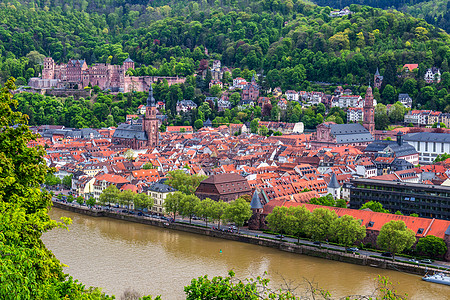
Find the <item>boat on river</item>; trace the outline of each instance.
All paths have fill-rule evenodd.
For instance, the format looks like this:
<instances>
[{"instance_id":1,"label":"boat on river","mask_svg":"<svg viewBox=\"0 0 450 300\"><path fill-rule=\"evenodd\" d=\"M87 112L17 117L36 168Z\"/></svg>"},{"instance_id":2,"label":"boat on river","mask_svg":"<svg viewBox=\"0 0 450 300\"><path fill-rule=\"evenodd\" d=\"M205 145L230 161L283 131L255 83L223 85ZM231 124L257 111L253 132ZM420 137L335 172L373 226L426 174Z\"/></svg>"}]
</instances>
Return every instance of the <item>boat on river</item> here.
<instances>
[{"instance_id":1,"label":"boat on river","mask_svg":"<svg viewBox=\"0 0 450 300\"><path fill-rule=\"evenodd\" d=\"M427 274L423 277L421 278L425 281L442 284L449 285L450 285L450 276L447 275L442 273L436 273L432 275L431 274Z\"/></svg>"}]
</instances>

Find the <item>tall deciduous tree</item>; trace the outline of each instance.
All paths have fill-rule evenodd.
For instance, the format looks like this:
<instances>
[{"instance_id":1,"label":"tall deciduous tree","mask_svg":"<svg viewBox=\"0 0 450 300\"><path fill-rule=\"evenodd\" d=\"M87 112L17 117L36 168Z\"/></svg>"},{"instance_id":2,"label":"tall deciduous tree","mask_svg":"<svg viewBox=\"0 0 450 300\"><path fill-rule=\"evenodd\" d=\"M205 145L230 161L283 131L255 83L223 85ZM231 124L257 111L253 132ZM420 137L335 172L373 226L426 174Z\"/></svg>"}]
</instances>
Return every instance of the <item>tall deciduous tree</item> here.
<instances>
[{"instance_id":1,"label":"tall deciduous tree","mask_svg":"<svg viewBox=\"0 0 450 300\"><path fill-rule=\"evenodd\" d=\"M401 220L397 221L393 220L383 225L377 238L377 244L382 248L392 253L393 260L396 253L399 253L407 249L411 248L415 241L415 233L411 229L407 228L405 223Z\"/></svg>"},{"instance_id":2,"label":"tall deciduous tree","mask_svg":"<svg viewBox=\"0 0 450 300\"><path fill-rule=\"evenodd\" d=\"M213 220L218 222L218 228L220 229L221 220L223 220L228 204L228 203L221 200L219 201L215 201L213 207L213 213L212 218Z\"/></svg>"},{"instance_id":3,"label":"tall deciduous tree","mask_svg":"<svg viewBox=\"0 0 450 300\"><path fill-rule=\"evenodd\" d=\"M276 232L283 234L287 233L289 229L288 216L288 208L283 206L277 206L273 208L272 212L267 215L265 219L267 221L269 228Z\"/></svg>"},{"instance_id":4,"label":"tall deciduous tree","mask_svg":"<svg viewBox=\"0 0 450 300\"><path fill-rule=\"evenodd\" d=\"M447 247L444 240L441 238L432 235L428 235L428 236L420 238L417 244L416 248L417 252L422 253L428 256L433 257L441 257L447 251Z\"/></svg>"},{"instance_id":5,"label":"tall deciduous tree","mask_svg":"<svg viewBox=\"0 0 450 300\"><path fill-rule=\"evenodd\" d=\"M297 237L299 243L300 237L306 233L306 225L311 215L310 211L304 206L299 206L295 207L289 207L288 215L287 219L288 225L288 232L293 235Z\"/></svg>"},{"instance_id":6,"label":"tall deciduous tree","mask_svg":"<svg viewBox=\"0 0 450 300\"><path fill-rule=\"evenodd\" d=\"M199 185L201 181L207 178L207 176L201 175L191 175L187 174L182 170L176 170L168 172L168 179L166 183L181 192L185 194L189 195L193 194Z\"/></svg>"},{"instance_id":7,"label":"tall deciduous tree","mask_svg":"<svg viewBox=\"0 0 450 300\"><path fill-rule=\"evenodd\" d=\"M186 195L180 199L180 214L184 217L189 217L189 221L191 224L192 217L196 214L197 210L197 206L200 202L199 198L194 195Z\"/></svg>"},{"instance_id":8,"label":"tall deciduous tree","mask_svg":"<svg viewBox=\"0 0 450 300\"><path fill-rule=\"evenodd\" d=\"M182 200L185 196L186 195L178 191L171 194L167 195L163 205L166 212L168 213L172 213L173 215L174 221L176 218L176 214L180 212L180 204Z\"/></svg>"},{"instance_id":9,"label":"tall deciduous tree","mask_svg":"<svg viewBox=\"0 0 450 300\"><path fill-rule=\"evenodd\" d=\"M154 199L146 194L147 193L139 193L141 194L137 194L134 198L134 205L135 209L141 209L139 210L146 209L150 209L154 204Z\"/></svg>"},{"instance_id":10,"label":"tall deciduous tree","mask_svg":"<svg viewBox=\"0 0 450 300\"><path fill-rule=\"evenodd\" d=\"M197 204L196 209L198 215L202 217L205 221L205 225L208 226L208 222L214 215L214 202L211 198L207 198L203 200L202 200Z\"/></svg>"},{"instance_id":11,"label":"tall deciduous tree","mask_svg":"<svg viewBox=\"0 0 450 300\"><path fill-rule=\"evenodd\" d=\"M331 226L334 221L337 217L336 212L323 208L317 208L313 210L313 211L306 225L306 230L309 236L311 236L313 239L321 241L329 238L331 234Z\"/></svg>"},{"instance_id":12,"label":"tall deciduous tree","mask_svg":"<svg viewBox=\"0 0 450 300\"><path fill-rule=\"evenodd\" d=\"M252 211L250 205L246 200L242 198L239 198L229 203L227 207L225 215L226 215L226 219L234 223L238 228L238 232L245 222L249 220L252 214Z\"/></svg>"},{"instance_id":13,"label":"tall deciduous tree","mask_svg":"<svg viewBox=\"0 0 450 300\"><path fill-rule=\"evenodd\" d=\"M119 195L120 204L125 205L126 205L127 208L130 209L130 204L133 203L136 196L136 195L137 194L130 190L123 190Z\"/></svg>"},{"instance_id":14,"label":"tall deciduous tree","mask_svg":"<svg viewBox=\"0 0 450 300\"><path fill-rule=\"evenodd\" d=\"M357 241L363 240L366 235L366 230L365 226L361 226L360 221L349 215L345 215L341 217L336 219L335 219L331 225L331 234L337 242L346 246L352 245Z\"/></svg>"},{"instance_id":15,"label":"tall deciduous tree","mask_svg":"<svg viewBox=\"0 0 450 300\"><path fill-rule=\"evenodd\" d=\"M112 202L113 203L118 203L119 199L119 196L120 192L115 185L110 185L104 190L102 192L99 197L99 202L103 205L109 204L107 205L110 206Z\"/></svg>"},{"instance_id":16,"label":"tall deciduous tree","mask_svg":"<svg viewBox=\"0 0 450 300\"><path fill-rule=\"evenodd\" d=\"M48 209L51 205L51 194L40 190L40 185L44 182L46 174L55 170L47 167L44 158L46 154L42 147L27 147L28 143L38 137L29 130L27 123L27 117L16 111L17 101L13 99L11 91L15 88L13 79L9 79L0 92L0 237L0 272L1 276L0 285L0 299L90 299L83 285L76 283L65 275L61 264L55 257L51 251L47 249L41 239L43 233L57 227L63 227L71 222L69 218L62 218L63 224L50 219Z\"/></svg>"}]
</instances>

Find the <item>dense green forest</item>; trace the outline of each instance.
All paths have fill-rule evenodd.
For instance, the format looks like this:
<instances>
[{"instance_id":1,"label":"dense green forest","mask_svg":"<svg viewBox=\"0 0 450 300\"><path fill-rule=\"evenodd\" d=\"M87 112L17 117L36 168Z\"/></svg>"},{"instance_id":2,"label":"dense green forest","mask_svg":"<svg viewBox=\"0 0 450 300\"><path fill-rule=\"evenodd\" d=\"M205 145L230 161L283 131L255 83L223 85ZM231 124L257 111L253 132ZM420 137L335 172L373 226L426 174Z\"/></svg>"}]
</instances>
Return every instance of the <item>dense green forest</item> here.
<instances>
[{"instance_id":1,"label":"dense green forest","mask_svg":"<svg viewBox=\"0 0 450 300\"><path fill-rule=\"evenodd\" d=\"M135 75L177 75L189 77L184 85L155 87L157 100L165 100L170 124L193 124L196 119L221 117L216 123L237 121L243 122L256 118L290 121L296 121L305 119L304 110L291 106L286 113L251 110L241 112L237 110L219 114L203 105L204 95L210 93L205 80L193 76L202 61L220 59L223 65L233 68L233 76L248 77L256 73L262 88L281 86L283 90L324 90L310 83L317 82L344 83L363 96L368 83L372 81L377 67L384 76L383 86L374 96L383 103L394 103L399 92L407 92L413 96L415 107L449 110L447 93L450 83L448 61L450 57L449 36L441 30L406 14L352 4L353 15L337 18L329 18L331 7L322 7L300 1L240 0L218 1L177 1L159 0L150 2L96 1L45 1L0 1L0 76L3 81L10 76L18 78L18 84L24 83L31 77L39 75L43 57L49 55L62 64L71 58L83 58L90 64L97 62L122 63L129 55L137 64ZM80 127L109 125L122 121L126 114L134 113L145 95L121 95L75 100L43 100L30 96L20 96L20 110L30 114L31 124L53 123ZM200 115L174 116L176 100L193 99L199 106ZM422 77L426 69L434 66L441 68L443 81L439 84L426 85ZM412 78L397 76L405 63L419 63L419 68ZM311 128L326 115L306 113L307 127ZM337 114L333 117L345 119L345 115Z\"/></svg>"},{"instance_id":2,"label":"dense green forest","mask_svg":"<svg viewBox=\"0 0 450 300\"><path fill-rule=\"evenodd\" d=\"M65 62L70 58L84 58L90 63L107 61L111 55L111 63L121 63L129 54L137 63L158 68L171 60L177 62L184 60L183 66L193 61L194 67L190 66L183 70L175 68L173 63L167 71L168 75L191 73L198 66L201 58L221 59L224 65L231 67L247 67L268 76L266 85L272 86L283 83L300 87L304 80L355 83L368 83L378 66L382 72L389 66L396 70L406 63L420 63L422 75L427 67L437 66L448 70L448 35L421 20L399 13L394 13L362 6L355 6L356 13L348 17L331 19L328 15L331 9L289 0L283 2L238 0L229 2L183 1L156 1L147 6L142 4L103 3L107 8L103 9L99 2L63 3L49 1L24 3L15 2L1 3L0 17L3 24L0 28L1 75L3 80L9 76L28 78L39 74L39 61L30 60L27 56L32 51L51 56L59 62ZM204 47L208 49L209 57L205 55ZM144 75L148 70L138 70Z\"/></svg>"},{"instance_id":3,"label":"dense green forest","mask_svg":"<svg viewBox=\"0 0 450 300\"><path fill-rule=\"evenodd\" d=\"M406 12L417 18L422 18L430 24L434 25L443 29L448 33L450 30L450 5L448 0L402 0L398 1L384 0L340 0L336 1L326 0L314 0L313 2L321 6L329 6L337 9L341 9L345 7L353 7L357 4L386 9L395 9L399 11Z\"/></svg>"}]
</instances>

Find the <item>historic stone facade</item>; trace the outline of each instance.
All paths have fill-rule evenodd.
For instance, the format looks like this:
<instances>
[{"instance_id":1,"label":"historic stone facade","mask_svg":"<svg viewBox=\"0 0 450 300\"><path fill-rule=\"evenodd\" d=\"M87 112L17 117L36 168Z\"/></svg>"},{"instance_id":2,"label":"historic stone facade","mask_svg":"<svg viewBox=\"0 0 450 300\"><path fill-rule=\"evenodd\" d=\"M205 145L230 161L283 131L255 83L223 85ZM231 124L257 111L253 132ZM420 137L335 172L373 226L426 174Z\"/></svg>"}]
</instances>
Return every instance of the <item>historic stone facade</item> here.
<instances>
[{"instance_id":1,"label":"historic stone facade","mask_svg":"<svg viewBox=\"0 0 450 300\"><path fill-rule=\"evenodd\" d=\"M120 124L113 134L112 141L113 143L134 149L138 149L148 147L154 147L158 146L159 133L158 129L158 120L156 116L157 111L155 99L154 100L152 87L150 84L149 95L147 99L146 112L141 125L135 124Z\"/></svg>"},{"instance_id":2,"label":"historic stone facade","mask_svg":"<svg viewBox=\"0 0 450 300\"><path fill-rule=\"evenodd\" d=\"M178 83L184 83L185 78L173 77L143 76L130 76L126 74L127 70L136 68L134 61L128 58L120 65L103 64L99 63L89 67L84 60L71 60L66 64L55 64L55 61L50 57L44 58L44 66L41 78L31 78L29 82L30 86L36 89L57 88L61 88L72 89L76 88L81 89L88 86L99 86L101 90L108 89L117 92L145 91L149 89L151 84L164 79L168 81L169 86Z\"/></svg>"},{"instance_id":3,"label":"historic stone facade","mask_svg":"<svg viewBox=\"0 0 450 300\"><path fill-rule=\"evenodd\" d=\"M375 130L374 114L374 110L372 88L369 86L366 92L363 110L364 110L363 126L373 135Z\"/></svg>"}]
</instances>

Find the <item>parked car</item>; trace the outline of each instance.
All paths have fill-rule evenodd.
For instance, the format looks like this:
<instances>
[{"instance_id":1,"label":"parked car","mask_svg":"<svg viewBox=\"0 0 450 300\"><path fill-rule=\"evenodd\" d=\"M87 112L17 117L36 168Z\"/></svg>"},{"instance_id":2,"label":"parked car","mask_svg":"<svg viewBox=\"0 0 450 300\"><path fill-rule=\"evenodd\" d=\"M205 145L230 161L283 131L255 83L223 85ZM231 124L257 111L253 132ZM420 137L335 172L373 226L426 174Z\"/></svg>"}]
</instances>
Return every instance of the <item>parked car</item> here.
<instances>
[{"instance_id":1,"label":"parked car","mask_svg":"<svg viewBox=\"0 0 450 300\"><path fill-rule=\"evenodd\" d=\"M346 249L346 251L351 252L356 252L360 250L356 247L350 247Z\"/></svg>"},{"instance_id":2,"label":"parked car","mask_svg":"<svg viewBox=\"0 0 450 300\"><path fill-rule=\"evenodd\" d=\"M280 238L281 239L285 237L281 234L277 235L276 234L276 238Z\"/></svg>"},{"instance_id":3,"label":"parked car","mask_svg":"<svg viewBox=\"0 0 450 300\"><path fill-rule=\"evenodd\" d=\"M382 256L387 257L392 257L392 253L388 252L384 252L380 255Z\"/></svg>"},{"instance_id":4,"label":"parked car","mask_svg":"<svg viewBox=\"0 0 450 300\"><path fill-rule=\"evenodd\" d=\"M419 261L422 263L430 264L434 262L433 261L429 259L423 259Z\"/></svg>"},{"instance_id":5,"label":"parked car","mask_svg":"<svg viewBox=\"0 0 450 300\"><path fill-rule=\"evenodd\" d=\"M408 259L409 262L418 263L419 263L419 261L413 258L412 259Z\"/></svg>"},{"instance_id":6,"label":"parked car","mask_svg":"<svg viewBox=\"0 0 450 300\"><path fill-rule=\"evenodd\" d=\"M144 216L144 213L140 212L138 212L137 215L140 216Z\"/></svg>"}]
</instances>

